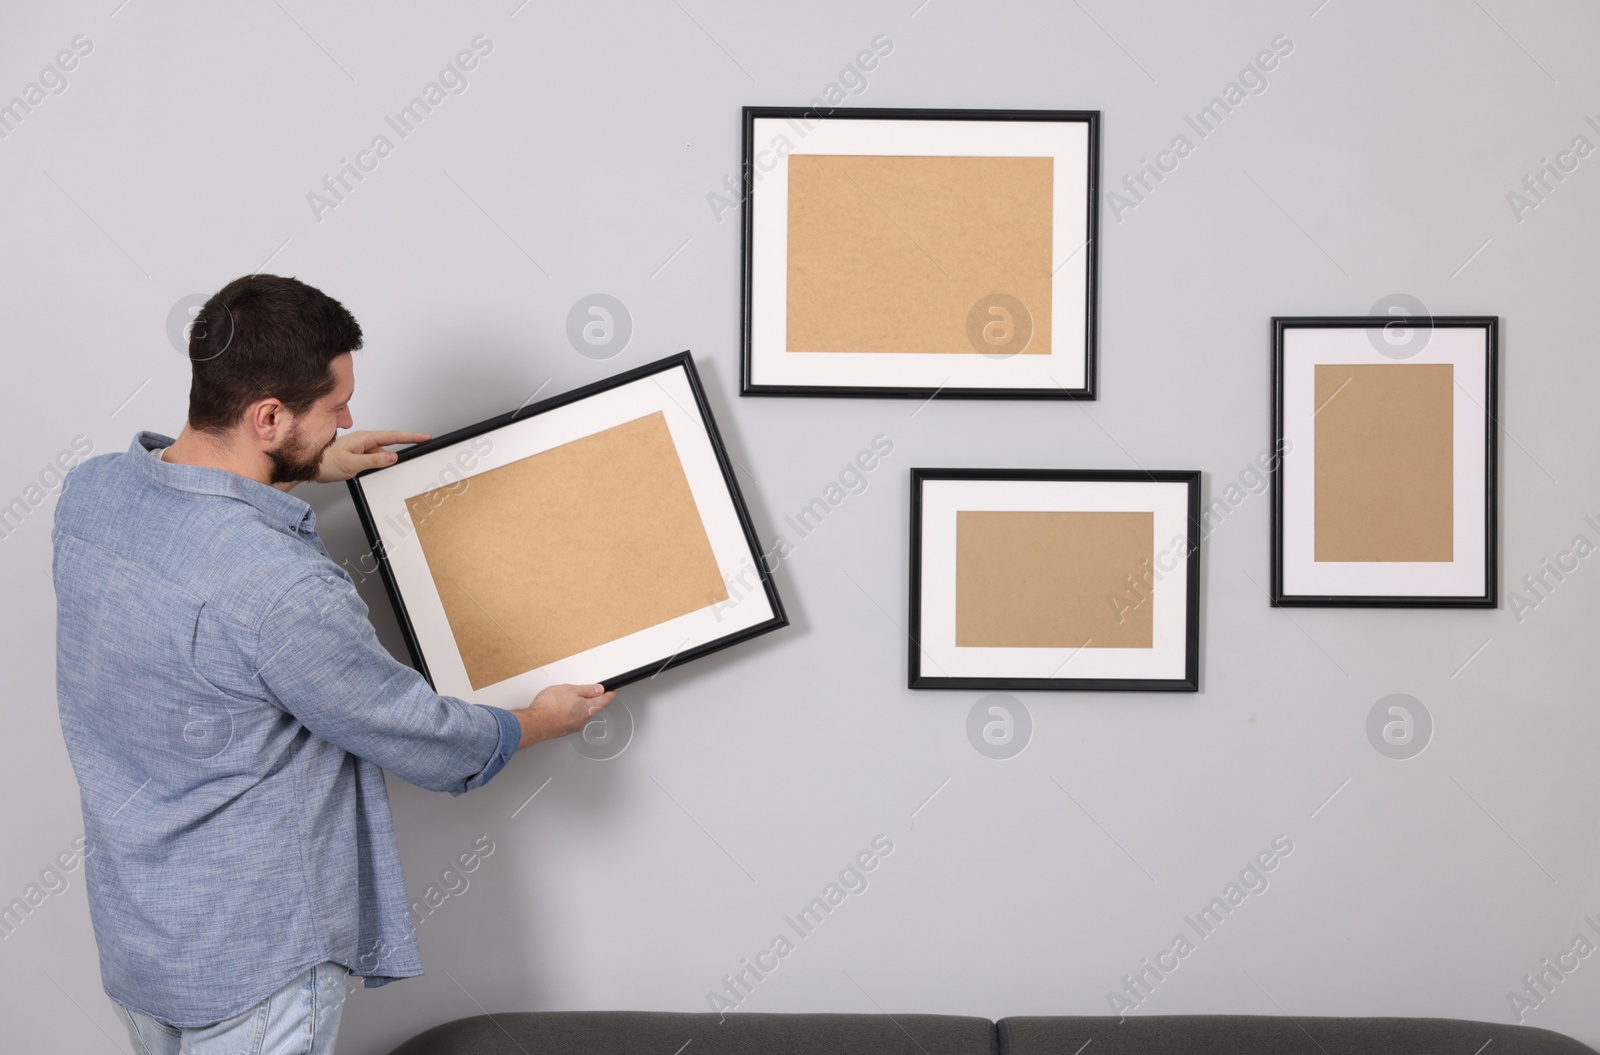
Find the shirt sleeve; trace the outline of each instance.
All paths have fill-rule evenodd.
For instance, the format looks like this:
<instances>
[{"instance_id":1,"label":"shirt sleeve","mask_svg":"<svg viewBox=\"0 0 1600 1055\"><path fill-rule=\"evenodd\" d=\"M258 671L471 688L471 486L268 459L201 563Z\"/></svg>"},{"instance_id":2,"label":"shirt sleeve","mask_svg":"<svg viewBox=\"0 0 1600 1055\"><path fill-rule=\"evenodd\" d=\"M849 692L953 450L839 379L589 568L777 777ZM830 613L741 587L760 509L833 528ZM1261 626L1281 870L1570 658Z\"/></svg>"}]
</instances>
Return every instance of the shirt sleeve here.
<instances>
[{"instance_id":1,"label":"shirt sleeve","mask_svg":"<svg viewBox=\"0 0 1600 1055\"><path fill-rule=\"evenodd\" d=\"M479 776L479 784L485 783L500 771L519 747L522 733L521 722L509 711L498 707L485 706L482 708L491 712L499 724L500 741L494 754Z\"/></svg>"},{"instance_id":2,"label":"shirt sleeve","mask_svg":"<svg viewBox=\"0 0 1600 1055\"><path fill-rule=\"evenodd\" d=\"M370 761L421 788L458 794L480 787L503 767L520 740L517 719L508 712L434 693L420 673L395 660L377 640L365 606L352 583L336 575L318 573L295 582L280 595L259 627L256 661L257 675L276 703L318 737Z\"/></svg>"}]
</instances>

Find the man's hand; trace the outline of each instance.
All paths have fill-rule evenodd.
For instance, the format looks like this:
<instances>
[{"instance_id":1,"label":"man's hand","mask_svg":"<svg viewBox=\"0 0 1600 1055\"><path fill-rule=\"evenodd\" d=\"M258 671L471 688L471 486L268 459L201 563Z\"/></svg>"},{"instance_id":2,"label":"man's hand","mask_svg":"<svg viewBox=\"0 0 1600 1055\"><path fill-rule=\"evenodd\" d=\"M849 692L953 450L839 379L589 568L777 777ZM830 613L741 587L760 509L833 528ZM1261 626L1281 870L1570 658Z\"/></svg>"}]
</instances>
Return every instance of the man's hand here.
<instances>
[{"instance_id":1,"label":"man's hand","mask_svg":"<svg viewBox=\"0 0 1600 1055\"><path fill-rule=\"evenodd\" d=\"M591 717L615 698L615 691L606 691L601 684L580 685L563 684L548 687L536 695L528 708L509 712L516 715L523 729L519 749L541 741L568 735L581 730Z\"/></svg>"},{"instance_id":2,"label":"man's hand","mask_svg":"<svg viewBox=\"0 0 1600 1055\"><path fill-rule=\"evenodd\" d=\"M387 446L402 443L419 443L431 439L430 435L411 432L358 430L349 432L336 438L323 453L315 480L326 483L346 481L361 471L391 464L396 456L383 449Z\"/></svg>"}]
</instances>

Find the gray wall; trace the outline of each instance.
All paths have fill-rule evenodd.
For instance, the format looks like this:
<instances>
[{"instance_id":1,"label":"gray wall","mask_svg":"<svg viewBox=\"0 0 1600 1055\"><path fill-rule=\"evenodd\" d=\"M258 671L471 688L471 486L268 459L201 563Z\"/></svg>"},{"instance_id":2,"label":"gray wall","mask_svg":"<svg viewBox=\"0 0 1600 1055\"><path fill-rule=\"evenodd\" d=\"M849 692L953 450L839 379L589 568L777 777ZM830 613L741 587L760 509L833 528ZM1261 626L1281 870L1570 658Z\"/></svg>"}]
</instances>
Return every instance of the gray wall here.
<instances>
[{"instance_id":1,"label":"gray wall","mask_svg":"<svg viewBox=\"0 0 1600 1055\"><path fill-rule=\"evenodd\" d=\"M420 927L428 976L351 998L342 1051L377 1054L421 1027L483 1009L636 1008L694 1010L880 833L894 845L869 882L760 984L743 1009L1092 1014L1279 834L1294 852L1134 1013L1432 1015L1515 1021L1507 996L1600 916L1596 695L1600 561L1586 559L1534 609L1482 611L1275 611L1267 606L1268 498L1250 496L1206 542L1200 694L1023 694L1033 739L1015 759L984 758L964 732L978 694L904 689L907 472L913 465L1202 468L1215 496L1268 444L1268 321L1272 314L1364 314L1386 294L1409 293L1436 313L1499 314L1503 324L1503 588L1564 551L1600 510L1593 448L1598 156L1520 217L1506 195L1581 134L1598 147L1600 11L1582 2L1141 3L728 3L361 5L96 3L6 4L0 34L0 100L20 90L79 33L94 47L0 144L0 314L6 346L2 502L20 496L77 436L120 451L140 427L175 433L186 410L187 365L168 338L168 314L185 299L259 267L307 279L344 300L367 329L353 408L358 425L442 431L687 347L694 350L765 540L880 432L895 452L778 571L793 627L624 691L637 730L620 758L593 762L564 742L540 745L483 790L457 800L391 784L409 882L417 897L482 833L496 849ZM1279 33L1295 45L1268 80L1142 204L1102 220L1102 399L1096 403L934 403L737 397L738 214L715 217L706 197L738 168L739 105L805 103L881 33L894 42L854 104L1102 109L1108 186L1154 153ZM54 710L48 496L0 545L9 728L0 745L0 901L19 897L82 826ZM18 1050L126 1049L100 985L79 870L0 943L7 1040ZM494 43L467 81L335 208L316 212L306 198L479 33ZM568 309L594 291L622 298L636 326L625 352L604 363L577 354L565 336ZM1600 959L1586 959L1526 1020L1600 1044ZM1367 740L1367 712L1392 692L1415 696L1433 716L1432 743L1407 762L1386 758ZM354 562L363 540L342 487L308 488L329 547ZM388 647L404 653L379 582L362 585Z\"/></svg>"}]
</instances>

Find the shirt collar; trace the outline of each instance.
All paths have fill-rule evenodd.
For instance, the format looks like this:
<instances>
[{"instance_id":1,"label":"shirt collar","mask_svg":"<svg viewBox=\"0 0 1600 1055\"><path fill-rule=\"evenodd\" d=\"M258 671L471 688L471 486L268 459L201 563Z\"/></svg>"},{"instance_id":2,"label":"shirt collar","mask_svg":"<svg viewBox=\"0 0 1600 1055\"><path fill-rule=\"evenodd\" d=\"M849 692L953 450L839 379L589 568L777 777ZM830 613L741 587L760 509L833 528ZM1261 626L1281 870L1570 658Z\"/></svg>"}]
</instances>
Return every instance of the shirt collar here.
<instances>
[{"instance_id":1,"label":"shirt collar","mask_svg":"<svg viewBox=\"0 0 1600 1055\"><path fill-rule=\"evenodd\" d=\"M164 461L157 457L158 450L171 445L175 439L146 429L137 433L127 453L137 470L153 481L192 493L217 495L241 500L259 509L273 525L281 526L291 533L314 530L316 516L308 503L287 492L227 470Z\"/></svg>"}]
</instances>

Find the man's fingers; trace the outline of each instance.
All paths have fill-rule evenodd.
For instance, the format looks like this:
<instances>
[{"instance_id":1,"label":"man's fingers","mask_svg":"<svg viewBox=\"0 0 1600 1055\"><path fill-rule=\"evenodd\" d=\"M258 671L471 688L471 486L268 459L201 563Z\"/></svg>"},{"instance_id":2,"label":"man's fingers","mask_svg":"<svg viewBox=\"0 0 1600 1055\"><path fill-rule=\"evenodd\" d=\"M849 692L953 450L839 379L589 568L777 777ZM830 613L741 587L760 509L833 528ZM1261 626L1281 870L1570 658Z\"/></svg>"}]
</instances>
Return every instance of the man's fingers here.
<instances>
[{"instance_id":1,"label":"man's fingers","mask_svg":"<svg viewBox=\"0 0 1600 1055\"><path fill-rule=\"evenodd\" d=\"M564 712L568 730L575 732L581 729L601 710L615 699L615 691L605 691L601 684L555 686L545 690L534 702L538 704L543 697L547 706Z\"/></svg>"},{"instance_id":2,"label":"man's fingers","mask_svg":"<svg viewBox=\"0 0 1600 1055\"><path fill-rule=\"evenodd\" d=\"M383 467L392 464L396 459L395 455L380 448L368 449L361 447L345 450L336 458L335 463L351 477L366 469ZM331 447L324 457L333 452Z\"/></svg>"},{"instance_id":3,"label":"man's fingers","mask_svg":"<svg viewBox=\"0 0 1600 1055\"><path fill-rule=\"evenodd\" d=\"M431 435L413 432L397 431L370 431L368 435L368 442L377 446L387 446L400 443L420 443L431 439Z\"/></svg>"}]
</instances>

